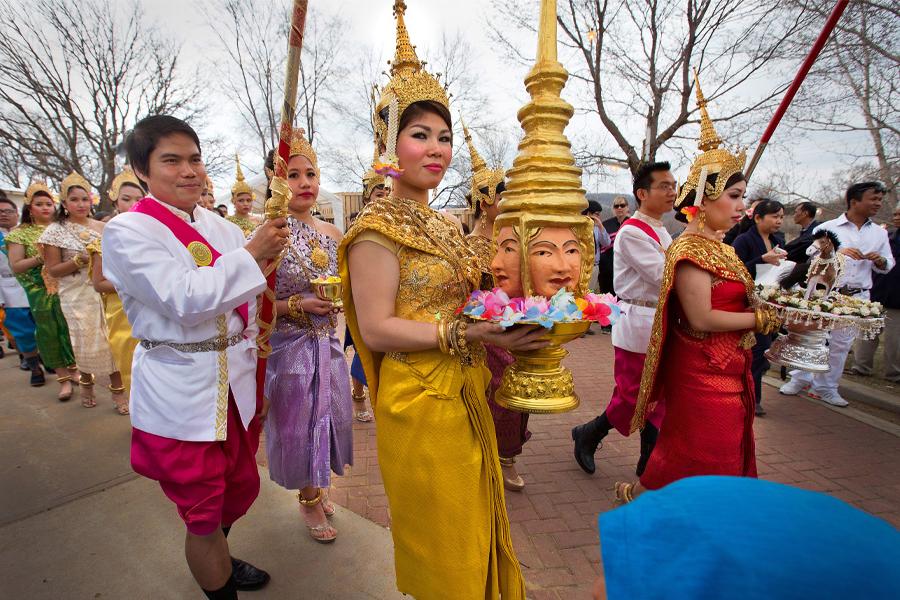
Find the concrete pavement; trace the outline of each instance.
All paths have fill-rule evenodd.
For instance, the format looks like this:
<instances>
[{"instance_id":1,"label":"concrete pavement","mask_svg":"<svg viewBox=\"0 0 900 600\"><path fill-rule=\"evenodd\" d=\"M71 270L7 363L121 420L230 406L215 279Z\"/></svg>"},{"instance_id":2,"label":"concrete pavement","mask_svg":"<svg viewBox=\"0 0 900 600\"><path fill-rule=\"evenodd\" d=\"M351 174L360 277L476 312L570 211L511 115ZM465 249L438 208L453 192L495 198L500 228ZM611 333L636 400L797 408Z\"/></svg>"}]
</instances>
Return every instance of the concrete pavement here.
<instances>
[{"instance_id":1,"label":"concrete pavement","mask_svg":"<svg viewBox=\"0 0 900 600\"><path fill-rule=\"evenodd\" d=\"M29 389L27 374L16 368L18 361L10 357L0 360L0 412L0 578L3 598L36 600L119 599L186 599L203 597L190 575L183 557L183 526L173 506L154 483L132 473L128 457L130 427L127 418L115 415L107 390L97 385L98 407L84 410L76 399L64 404L55 400L56 384ZM394 586L392 546L389 530L340 507L333 521L341 537L333 544L324 547L309 538L299 516L295 496L270 482L263 469L261 495L247 516L237 523L229 538L233 553L269 571L273 581L262 591L241 595L262 600L313 598L330 599L401 599Z\"/></svg>"}]
</instances>

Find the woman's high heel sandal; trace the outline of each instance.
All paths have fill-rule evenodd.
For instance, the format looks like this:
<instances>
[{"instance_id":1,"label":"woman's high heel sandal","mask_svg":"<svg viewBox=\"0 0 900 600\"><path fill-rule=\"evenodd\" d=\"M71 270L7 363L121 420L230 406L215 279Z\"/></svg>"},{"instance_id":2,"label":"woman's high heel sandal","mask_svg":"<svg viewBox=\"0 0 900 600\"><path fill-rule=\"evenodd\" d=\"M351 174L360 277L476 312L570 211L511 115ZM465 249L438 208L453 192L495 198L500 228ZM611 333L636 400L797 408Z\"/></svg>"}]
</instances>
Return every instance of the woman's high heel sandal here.
<instances>
[{"instance_id":1,"label":"woman's high heel sandal","mask_svg":"<svg viewBox=\"0 0 900 600\"><path fill-rule=\"evenodd\" d=\"M508 490L517 492L521 492L525 488L525 483L521 476L516 471L514 466L515 462L515 458L508 458L500 457L499 459L502 470L504 487ZM511 470L511 476L507 476L507 470Z\"/></svg>"},{"instance_id":2,"label":"woman's high heel sandal","mask_svg":"<svg viewBox=\"0 0 900 600\"><path fill-rule=\"evenodd\" d=\"M306 526L311 538L320 543L329 543L334 541L337 536L336 530L327 522L320 525L309 525L307 521ZM319 489L314 499L304 499L302 492L298 492L298 501L304 511L308 508L314 507L320 503L324 496L323 490Z\"/></svg>"},{"instance_id":3,"label":"woman's high heel sandal","mask_svg":"<svg viewBox=\"0 0 900 600\"><path fill-rule=\"evenodd\" d=\"M73 394L73 386L70 385L68 393L63 393L61 389L58 395L58 400L61 402L65 402L70 400ZM57 382L61 384L61 385L67 382L71 382L74 380L68 376L56 377Z\"/></svg>"},{"instance_id":4,"label":"woman's high heel sandal","mask_svg":"<svg viewBox=\"0 0 900 600\"><path fill-rule=\"evenodd\" d=\"M78 382L81 389L81 405L86 408L92 408L96 406L96 402L94 397L93 388L95 382L95 378L94 374L89 374L90 380L85 381L83 373L79 378ZM89 395L85 392L90 392Z\"/></svg>"},{"instance_id":5,"label":"woman's high heel sandal","mask_svg":"<svg viewBox=\"0 0 900 600\"><path fill-rule=\"evenodd\" d=\"M614 490L617 502L621 504L627 504L635 499L634 492L636 483L622 482L616 482L614 486Z\"/></svg>"},{"instance_id":6,"label":"woman's high heel sandal","mask_svg":"<svg viewBox=\"0 0 900 600\"><path fill-rule=\"evenodd\" d=\"M120 387L116 387L111 384L107 387L113 396L114 408L119 415L129 415L128 399L124 397L125 387L124 385ZM120 402L117 397L123 401Z\"/></svg>"},{"instance_id":7,"label":"woman's high heel sandal","mask_svg":"<svg viewBox=\"0 0 900 600\"><path fill-rule=\"evenodd\" d=\"M366 395L364 391L362 394L358 395L354 393L351 393L354 405L354 417L357 421L365 423L372 422L374 419L370 411L365 408L365 403Z\"/></svg>"}]
</instances>

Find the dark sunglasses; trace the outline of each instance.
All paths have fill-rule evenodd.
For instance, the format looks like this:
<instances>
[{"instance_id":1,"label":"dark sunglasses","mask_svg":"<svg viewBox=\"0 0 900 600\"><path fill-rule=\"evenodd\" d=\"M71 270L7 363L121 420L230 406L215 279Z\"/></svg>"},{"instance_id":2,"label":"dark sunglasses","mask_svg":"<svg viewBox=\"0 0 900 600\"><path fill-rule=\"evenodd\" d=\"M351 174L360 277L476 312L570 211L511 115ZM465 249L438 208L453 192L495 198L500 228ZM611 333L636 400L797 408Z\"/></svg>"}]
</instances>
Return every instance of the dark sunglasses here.
<instances>
[{"instance_id":1,"label":"dark sunglasses","mask_svg":"<svg viewBox=\"0 0 900 600\"><path fill-rule=\"evenodd\" d=\"M615 208L626 208L627 206L627 204L616 204L612 206Z\"/></svg>"}]
</instances>

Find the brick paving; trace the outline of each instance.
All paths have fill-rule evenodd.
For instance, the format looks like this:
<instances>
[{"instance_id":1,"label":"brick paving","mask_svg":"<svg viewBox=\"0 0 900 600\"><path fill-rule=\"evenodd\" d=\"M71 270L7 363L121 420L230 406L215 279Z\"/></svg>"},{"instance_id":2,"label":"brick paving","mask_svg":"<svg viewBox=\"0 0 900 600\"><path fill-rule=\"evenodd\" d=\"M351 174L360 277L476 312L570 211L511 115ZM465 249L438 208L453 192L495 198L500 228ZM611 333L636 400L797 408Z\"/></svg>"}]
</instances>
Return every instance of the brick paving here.
<instances>
[{"instance_id":1,"label":"brick paving","mask_svg":"<svg viewBox=\"0 0 900 600\"><path fill-rule=\"evenodd\" d=\"M609 336L598 334L568 344L571 354L565 362L573 372L582 405L570 414L531 416L532 437L516 465L527 484L523 493L506 493L515 550L523 566L529 597L534 600L558 600L589 597L590 584L600 572L596 519L600 513L614 508L612 488L615 481L632 480L638 449L638 438L624 438L613 430L597 455L597 472L591 477L580 470L572 457L571 427L599 413L608 401L612 387L613 354ZM775 389L765 386L763 401L769 414L755 422L759 477L833 495L900 527L900 438L803 399L780 396ZM341 505L387 528L390 518L377 461L374 424L354 424L355 465L346 476L334 478L331 497Z\"/></svg>"}]
</instances>

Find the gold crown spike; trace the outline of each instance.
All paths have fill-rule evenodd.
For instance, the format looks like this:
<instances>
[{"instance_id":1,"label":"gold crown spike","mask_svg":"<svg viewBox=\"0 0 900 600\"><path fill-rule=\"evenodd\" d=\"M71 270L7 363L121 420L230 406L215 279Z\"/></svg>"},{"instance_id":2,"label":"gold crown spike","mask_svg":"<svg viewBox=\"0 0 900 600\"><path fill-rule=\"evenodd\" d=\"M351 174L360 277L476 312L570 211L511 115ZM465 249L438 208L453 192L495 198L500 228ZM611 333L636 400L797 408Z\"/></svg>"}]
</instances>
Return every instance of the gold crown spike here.
<instances>
[{"instance_id":1,"label":"gold crown spike","mask_svg":"<svg viewBox=\"0 0 900 600\"><path fill-rule=\"evenodd\" d=\"M255 194L249 184L245 180L240 163L239 155L236 152L235 156L236 164L236 180L231 189L232 198L234 198L241 194L250 194L251 199L255 199Z\"/></svg>"},{"instance_id":2,"label":"gold crown spike","mask_svg":"<svg viewBox=\"0 0 900 600\"><path fill-rule=\"evenodd\" d=\"M32 182L27 188L25 193L24 204L30 205L36 193L43 192L47 194L55 204L57 200L54 194L46 184L41 182Z\"/></svg>"},{"instance_id":3,"label":"gold crown spike","mask_svg":"<svg viewBox=\"0 0 900 600\"><path fill-rule=\"evenodd\" d=\"M496 199L496 187L505 179L505 172L503 168L490 169L475 147L470 133L463 120L462 124L465 138L469 150L472 167L472 179L470 189L470 207L473 211L483 201L489 205L493 205ZM480 192L487 187L487 193Z\"/></svg>"},{"instance_id":4,"label":"gold crown spike","mask_svg":"<svg viewBox=\"0 0 900 600\"><path fill-rule=\"evenodd\" d=\"M90 197L91 193L91 187L89 182L81 175L73 171L63 179L60 185L60 198L62 202L66 199L71 188L75 187L79 187L85 190Z\"/></svg>"},{"instance_id":5,"label":"gold crown spike","mask_svg":"<svg viewBox=\"0 0 900 600\"><path fill-rule=\"evenodd\" d=\"M425 70L411 43L404 19L407 4L402 0L395 0L393 10L396 21L396 46L394 59L390 63L390 80L383 89L375 108L375 121L377 137L385 147L385 153L380 156L375 169L380 173L391 177L400 175L395 149L399 119L411 104L421 101L433 101L449 109L449 99L446 91L436 78Z\"/></svg>"},{"instance_id":6,"label":"gold crown spike","mask_svg":"<svg viewBox=\"0 0 900 600\"><path fill-rule=\"evenodd\" d=\"M318 175L319 171L317 160L317 155L305 135L305 130L302 128L296 128L292 131L289 157L299 156L303 156L307 158Z\"/></svg>"},{"instance_id":7,"label":"gold crown spike","mask_svg":"<svg viewBox=\"0 0 900 600\"><path fill-rule=\"evenodd\" d=\"M143 191L143 189L138 178L132 170L130 166L126 165L121 173L120 173L114 178L108 191L108 195L111 201L117 201L122 185L129 184L136 186Z\"/></svg>"},{"instance_id":8,"label":"gold crown spike","mask_svg":"<svg viewBox=\"0 0 900 600\"><path fill-rule=\"evenodd\" d=\"M708 102L702 93L698 75L695 69L695 79L697 103L700 113L700 135L698 144L701 154L694 160L688 177L681 189L674 208L684 214L691 220L696 212L703 195L714 200L721 195L729 178L743 170L746 160L746 153L743 149L733 153L722 147L722 141L715 129L707 109ZM687 196L694 190L698 190L690 204L686 200ZM710 176L715 176L714 185L709 182Z\"/></svg>"}]
</instances>

